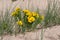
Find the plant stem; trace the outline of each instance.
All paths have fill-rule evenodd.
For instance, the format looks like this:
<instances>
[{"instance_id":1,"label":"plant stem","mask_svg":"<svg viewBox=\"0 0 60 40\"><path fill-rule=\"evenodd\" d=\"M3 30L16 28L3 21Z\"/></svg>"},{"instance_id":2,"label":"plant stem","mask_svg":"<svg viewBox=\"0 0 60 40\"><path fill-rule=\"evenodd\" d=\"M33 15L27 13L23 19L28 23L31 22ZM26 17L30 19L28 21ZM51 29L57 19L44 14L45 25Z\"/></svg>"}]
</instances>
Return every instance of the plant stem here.
<instances>
[{"instance_id":1,"label":"plant stem","mask_svg":"<svg viewBox=\"0 0 60 40\"><path fill-rule=\"evenodd\" d=\"M41 32L41 40L43 40L43 35L44 31L42 27Z\"/></svg>"}]
</instances>

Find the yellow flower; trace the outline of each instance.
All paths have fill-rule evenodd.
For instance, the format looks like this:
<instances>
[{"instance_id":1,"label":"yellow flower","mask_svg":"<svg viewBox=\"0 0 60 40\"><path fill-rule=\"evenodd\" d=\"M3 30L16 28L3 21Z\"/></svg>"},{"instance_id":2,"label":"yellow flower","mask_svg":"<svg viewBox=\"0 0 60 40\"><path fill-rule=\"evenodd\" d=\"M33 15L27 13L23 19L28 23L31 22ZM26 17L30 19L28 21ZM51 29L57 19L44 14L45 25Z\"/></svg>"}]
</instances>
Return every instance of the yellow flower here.
<instances>
[{"instance_id":1,"label":"yellow flower","mask_svg":"<svg viewBox=\"0 0 60 40\"><path fill-rule=\"evenodd\" d=\"M28 10L23 10L24 13L28 16L32 16L32 13Z\"/></svg>"},{"instance_id":2,"label":"yellow flower","mask_svg":"<svg viewBox=\"0 0 60 40\"><path fill-rule=\"evenodd\" d=\"M28 10L23 10L24 14L25 13L31 12Z\"/></svg>"},{"instance_id":3,"label":"yellow flower","mask_svg":"<svg viewBox=\"0 0 60 40\"><path fill-rule=\"evenodd\" d=\"M15 11L20 11L20 8L16 8Z\"/></svg>"},{"instance_id":4,"label":"yellow flower","mask_svg":"<svg viewBox=\"0 0 60 40\"><path fill-rule=\"evenodd\" d=\"M37 16L37 13L36 12L32 12L33 16Z\"/></svg>"},{"instance_id":5,"label":"yellow flower","mask_svg":"<svg viewBox=\"0 0 60 40\"><path fill-rule=\"evenodd\" d=\"M32 16L32 14L33 13L29 12L25 14L28 16Z\"/></svg>"},{"instance_id":6,"label":"yellow flower","mask_svg":"<svg viewBox=\"0 0 60 40\"><path fill-rule=\"evenodd\" d=\"M39 18L39 14L36 14L36 17Z\"/></svg>"},{"instance_id":7,"label":"yellow flower","mask_svg":"<svg viewBox=\"0 0 60 40\"><path fill-rule=\"evenodd\" d=\"M27 19L28 19L32 16L28 16Z\"/></svg>"},{"instance_id":8,"label":"yellow flower","mask_svg":"<svg viewBox=\"0 0 60 40\"><path fill-rule=\"evenodd\" d=\"M11 16L15 16L19 13L16 11L14 12L12 12Z\"/></svg>"},{"instance_id":9,"label":"yellow flower","mask_svg":"<svg viewBox=\"0 0 60 40\"><path fill-rule=\"evenodd\" d=\"M37 17L38 19L39 15L39 14L35 12L32 12L33 16Z\"/></svg>"},{"instance_id":10,"label":"yellow flower","mask_svg":"<svg viewBox=\"0 0 60 40\"><path fill-rule=\"evenodd\" d=\"M44 16L41 16L41 19L44 20Z\"/></svg>"},{"instance_id":11,"label":"yellow flower","mask_svg":"<svg viewBox=\"0 0 60 40\"><path fill-rule=\"evenodd\" d=\"M28 17L28 22L31 23L35 21L35 18L33 17Z\"/></svg>"},{"instance_id":12,"label":"yellow flower","mask_svg":"<svg viewBox=\"0 0 60 40\"><path fill-rule=\"evenodd\" d=\"M23 25L23 22L21 21L17 21L17 24L21 26Z\"/></svg>"}]
</instances>

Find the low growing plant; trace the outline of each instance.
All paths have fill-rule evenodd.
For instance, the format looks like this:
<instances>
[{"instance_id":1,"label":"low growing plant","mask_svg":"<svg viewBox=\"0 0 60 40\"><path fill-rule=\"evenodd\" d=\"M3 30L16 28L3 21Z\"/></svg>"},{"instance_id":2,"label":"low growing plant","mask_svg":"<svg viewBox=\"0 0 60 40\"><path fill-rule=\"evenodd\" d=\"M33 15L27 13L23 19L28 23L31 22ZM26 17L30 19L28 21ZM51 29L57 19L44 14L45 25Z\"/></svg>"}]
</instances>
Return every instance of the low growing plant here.
<instances>
[{"instance_id":1,"label":"low growing plant","mask_svg":"<svg viewBox=\"0 0 60 40\"><path fill-rule=\"evenodd\" d=\"M12 34L13 31L12 30L13 26L12 28L13 24L12 26L12 19L9 14L9 12L10 11L6 10L6 14L3 14L3 12L1 12L0 19L0 35L3 34Z\"/></svg>"},{"instance_id":2,"label":"low growing plant","mask_svg":"<svg viewBox=\"0 0 60 40\"><path fill-rule=\"evenodd\" d=\"M39 12L33 12L27 9L25 10L21 10L20 8L16 8L11 14L11 15L14 19L15 20L15 24L18 26L15 27L18 27L20 32L30 31L34 30L39 23L41 23L41 22L44 18L44 16L40 15Z\"/></svg>"},{"instance_id":3,"label":"low growing plant","mask_svg":"<svg viewBox=\"0 0 60 40\"><path fill-rule=\"evenodd\" d=\"M54 26L60 24L59 19L60 21L60 15L59 17L60 13L58 11L59 7L57 6L59 6L57 1L56 0L52 1L50 1L52 0L48 1L48 7L46 13L44 22L44 26L49 27Z\"/></svg>"}]
</instances>

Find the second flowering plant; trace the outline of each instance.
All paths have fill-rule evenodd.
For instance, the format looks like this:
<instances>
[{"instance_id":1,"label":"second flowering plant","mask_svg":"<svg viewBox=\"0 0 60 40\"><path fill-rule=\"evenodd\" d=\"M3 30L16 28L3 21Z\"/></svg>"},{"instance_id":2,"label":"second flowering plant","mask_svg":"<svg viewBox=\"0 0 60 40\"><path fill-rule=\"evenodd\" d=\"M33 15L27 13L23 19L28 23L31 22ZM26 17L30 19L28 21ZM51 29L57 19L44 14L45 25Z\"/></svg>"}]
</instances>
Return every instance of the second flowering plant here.
<instances>
[{"instance_id":1,"label":"second flowering plant","mask_svg":"<svg viewBox=\"0 0 60 40\"><path fill-rule=\"evenodd\" d=\"M25 9L27 10L21 10L20 8L16 8L11 14L11 15L15 20L15 22L18 26L20 30L20 32L30 31L34 30L39 23L41 23L42 20L44 20L44 16L42 16L38 13L40 12L33 12L29 10Z\"/></svg>"}]
</instances>

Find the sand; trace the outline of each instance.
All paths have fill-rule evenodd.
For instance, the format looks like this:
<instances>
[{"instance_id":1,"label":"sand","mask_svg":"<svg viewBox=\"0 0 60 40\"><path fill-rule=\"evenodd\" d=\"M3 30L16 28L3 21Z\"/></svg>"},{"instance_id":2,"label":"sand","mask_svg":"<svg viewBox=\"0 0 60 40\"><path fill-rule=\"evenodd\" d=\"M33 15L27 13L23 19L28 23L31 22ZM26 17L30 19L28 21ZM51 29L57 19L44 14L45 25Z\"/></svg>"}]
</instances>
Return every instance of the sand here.
<instances>
[{"instance_id":1,"label":"sand","mask_svg":"<svg viewBox=\"0 0 60 40\"><path fill-rule=\"evenodd\" d=\"M16 35L18 36L13 35L11 36L12 35L7 35L3 36L3 40L40 40L41 38L41 30L41 29L34 32L26 32L26 34L25 35L21 34ZM50 28L46 28L42 30L44 30L43 35L43 40L60 40L60 26L54 26Z\"/></svg>"}]
</instances>

